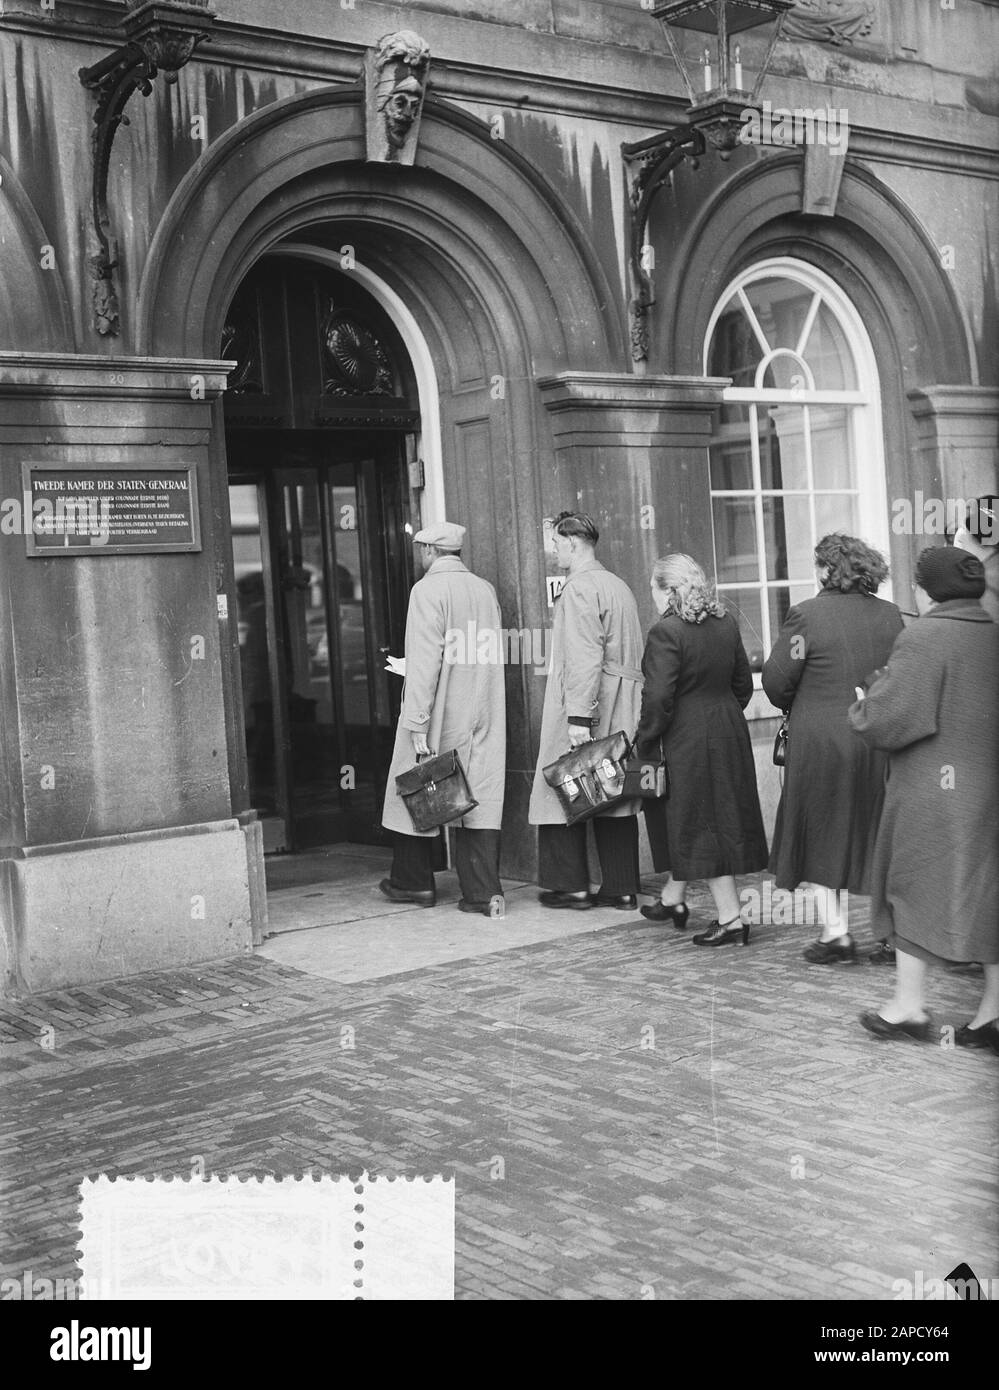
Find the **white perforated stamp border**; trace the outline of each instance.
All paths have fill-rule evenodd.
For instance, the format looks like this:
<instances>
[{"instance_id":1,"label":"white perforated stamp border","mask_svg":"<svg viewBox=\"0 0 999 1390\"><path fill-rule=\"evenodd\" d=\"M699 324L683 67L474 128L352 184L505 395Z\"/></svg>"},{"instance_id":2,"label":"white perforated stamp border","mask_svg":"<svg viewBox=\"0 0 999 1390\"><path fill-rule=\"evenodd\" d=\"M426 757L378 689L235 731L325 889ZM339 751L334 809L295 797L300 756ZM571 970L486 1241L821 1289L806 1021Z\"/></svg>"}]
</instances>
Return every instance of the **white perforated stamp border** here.
<instances>
[{"instance_id":1,"label":"white perforated stamp border","mask_svg":"<svg viewBox=\"0 0 999 1390\"><path fill-rule=\"evenodd\" d=\"M197 1178L130 1177L86 1179L80 1185L80 1297L89 1300L453 1300L455 1183L440 1176L416 1178L359 1177Z\"/></svg>"}]
</instances>

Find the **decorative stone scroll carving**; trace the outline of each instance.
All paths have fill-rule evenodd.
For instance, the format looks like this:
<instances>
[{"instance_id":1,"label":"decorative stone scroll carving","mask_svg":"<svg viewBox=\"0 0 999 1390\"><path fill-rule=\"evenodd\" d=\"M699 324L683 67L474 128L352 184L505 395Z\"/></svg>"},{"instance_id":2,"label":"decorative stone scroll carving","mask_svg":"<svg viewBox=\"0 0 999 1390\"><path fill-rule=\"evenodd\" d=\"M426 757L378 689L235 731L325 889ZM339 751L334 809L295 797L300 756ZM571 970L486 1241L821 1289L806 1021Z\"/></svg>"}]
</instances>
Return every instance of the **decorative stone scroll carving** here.
<instances>
[{"instance_id":1,"label":"decorative stone scroll carving","mask_svg":"<svg viewBox=\"0 0 999 1390\"><path fill-rule=\"evenodd\" d=\"M842 46L868 36L874 25L877 10L874 0L797 0L795 7L785 18L784 37L802 39Z\"/></svg>"},{"instance_id":2,"label":"decorative stone scroll carving","mask_svg":"<svg viewBox=\"0 0 999 1390\"><path fill-rule=\"evenodd\" d=\"M81 84L95 94L93 145L92 212L99 249L89 260L93 289L94 329L103 336L120 333L118 298L113 274L118 265L118 243L113 235L108 198L108 179L112 147L118 127L129 122L124 109L136 90L149 97L153 81L161 71L167 84L176 84L178 71L186 65L199 45L207 40L215 18L206 0L127 0L127 13L121 25L127 40L98 62L78 70Z\"/></svg>"},{"instance_id":3,"label":"decorative stone scroll carving","mask_svg":"<svg viewBox=\"0 0 999 1390\"><path fill-rule=\"evenodd\" d=\"M222 332L220 355L223 359L235 360L238 366L231 372L228 382L227 395L261 394L263 389L259 324L255 313L244 304L234 304L231 308Z\"/></svg>"},{"instance_id":4,"label":"decorative stone scroll carving","mask_svg":"<svg viewBox=\"0 0 999 1390\"><path fill-rule=\"evenodd\" d=\"M403 30L382 37L376 49L367 50L365 64L367 158L369 162L388 162L411 166L415 161L422 108L426 90L431 55L428 44L413 31Z\"/></svg>"}]
</instances>

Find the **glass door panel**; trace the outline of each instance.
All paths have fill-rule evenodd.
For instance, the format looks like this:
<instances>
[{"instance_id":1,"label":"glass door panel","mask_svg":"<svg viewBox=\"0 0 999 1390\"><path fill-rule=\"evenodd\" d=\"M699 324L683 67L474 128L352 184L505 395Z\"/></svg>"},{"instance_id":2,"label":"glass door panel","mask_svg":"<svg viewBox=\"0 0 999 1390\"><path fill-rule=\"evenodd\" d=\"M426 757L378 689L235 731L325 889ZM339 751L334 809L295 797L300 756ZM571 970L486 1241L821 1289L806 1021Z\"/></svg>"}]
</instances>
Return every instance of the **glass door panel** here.
<instances>
[{"instance_id":1,"label":"glass door panel","mask_svg":"<svg viewBox=\"0 0 999 1390\"><path fill-rule=\"evenodd\" d=\"M231 477L230 488L244 719L251 802L264 822L266 848L301 848L338 841L381 842L380 814L401 699L402 681L384 671L386 654L401 655L412 570L409 488L400 436L360 445L358 441L305 440L297 433L293 458L275 448L277 466L262 466L254 476Z\"/></svg>"},{"instance_id":2,"label":"glass door panel","mask_svg":"<svg viewBox=\"0 0 999 1390\"><path fill-rule=\"evenodd\" d=\"M340 796L342 719L331 669L330 612L324 499L317 469L282 469L276 474L278 522L275 535L284 647L284 695L287 717L290 811L295 846L323 843L341 836L343 813Z\"/></svg>"},{"instance_id":3,"label":"glass door panel","mask_svg":"<svg viewBox=\"0 0 999 1390\"><path fill-rule=\"evenodd\" d=\"M278 666L276 624L267 533L265 492L259 480L233 481L229 488L233 547L239 655L246 754L250 801L262 822L266 851L286 847L287 777L283 759L277 756L279 724L284 713L276 707L274 696Z\"/></svg>"}]
</instances>

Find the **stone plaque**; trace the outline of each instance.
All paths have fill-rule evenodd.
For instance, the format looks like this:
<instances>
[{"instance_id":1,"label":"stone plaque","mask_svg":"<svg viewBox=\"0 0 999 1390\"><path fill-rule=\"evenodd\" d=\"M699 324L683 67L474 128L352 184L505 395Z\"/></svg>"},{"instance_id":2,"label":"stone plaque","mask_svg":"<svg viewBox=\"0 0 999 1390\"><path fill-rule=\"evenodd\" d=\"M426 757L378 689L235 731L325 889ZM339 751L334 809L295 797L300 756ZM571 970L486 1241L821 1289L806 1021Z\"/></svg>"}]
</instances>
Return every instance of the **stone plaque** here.
<instances>
[{"instance_id":1,"label":"stone plaque","mask_svg":"<svg viewBox=\"0 0 999 1390\"><path fill-rule=\"evenodd\" d=\"M193 552L201 550L196 471L193 465L169 464L152 469L117 465L78 467L55 464L26 463L22 465L23 498L18 501L7 499L0 506L0 531L23 529L28 555L49 557L105 554ZM16 509L21 526L12 525Z\"/></svg>"}]
</instances>

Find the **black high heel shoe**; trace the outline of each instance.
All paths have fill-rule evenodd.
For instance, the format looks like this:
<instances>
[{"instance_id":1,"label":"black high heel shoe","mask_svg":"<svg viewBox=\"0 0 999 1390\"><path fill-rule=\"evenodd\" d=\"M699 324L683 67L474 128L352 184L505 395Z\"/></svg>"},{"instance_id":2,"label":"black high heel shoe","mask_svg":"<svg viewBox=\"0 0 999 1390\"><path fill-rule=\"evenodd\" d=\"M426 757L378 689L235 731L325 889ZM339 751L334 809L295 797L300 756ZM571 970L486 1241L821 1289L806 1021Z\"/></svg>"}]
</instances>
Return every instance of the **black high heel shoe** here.
<instances>
[{"instance_id":1,"label":"black high heel shoe","mask_svg":"<svg viewBox=\"0 0 999 1390\"><path fill-rule=\"evenodd\" d=\"M749 946L750 924L742 921L740 916L725 924L720 924L717 920L711 924L708 931L696 934L692 938L693 943L702 946L715 947L735 941L741 935L742 946Z\"/></svg>"},{"instance_id":2,"label":"black high heel shoe","mask_svg":"<svg viewBox=\"0 0 999 1390\"><path fill-rule=\"evenodd\" d=\"M642 906L640 910L642 916L651 921L660 922L670 920L677 929L684 930L687 926L689 915L689 909L685 903L676 904L667 906L660 901L654 904Z\"/></svg>"}]
</instances>

